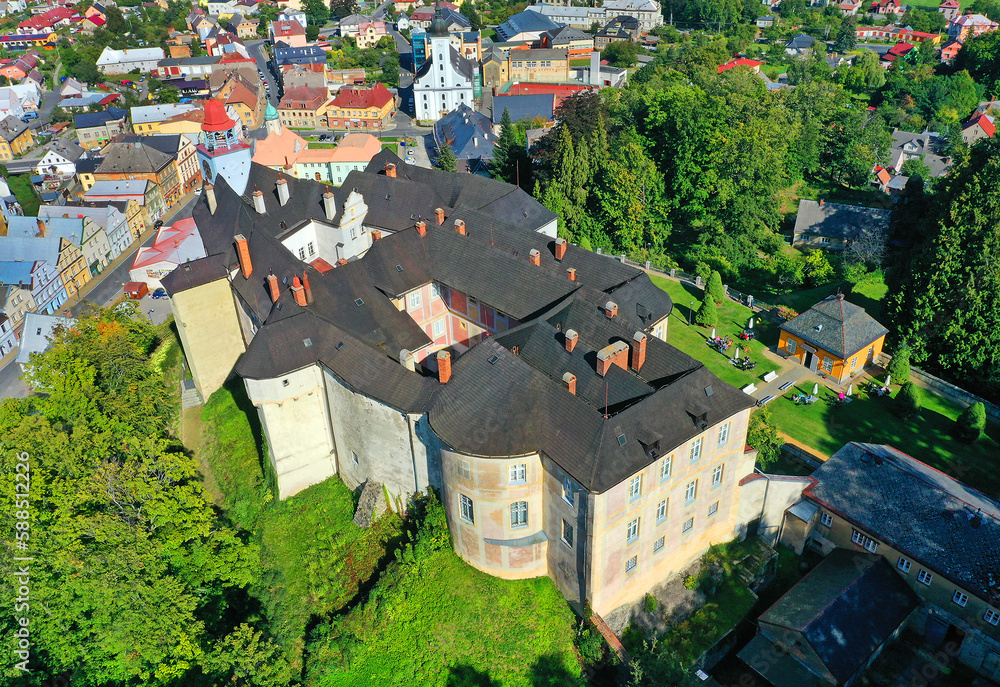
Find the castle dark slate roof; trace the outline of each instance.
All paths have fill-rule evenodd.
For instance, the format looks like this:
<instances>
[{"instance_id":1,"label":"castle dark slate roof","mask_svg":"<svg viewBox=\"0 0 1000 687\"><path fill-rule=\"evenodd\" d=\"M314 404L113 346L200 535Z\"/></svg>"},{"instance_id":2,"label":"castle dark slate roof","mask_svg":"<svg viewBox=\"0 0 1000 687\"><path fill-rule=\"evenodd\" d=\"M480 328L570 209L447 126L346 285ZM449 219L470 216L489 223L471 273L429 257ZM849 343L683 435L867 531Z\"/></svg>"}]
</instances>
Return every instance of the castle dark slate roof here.
<instances>
[{"instance_id":1,"label":"castle dark slate roof","mask_svg":"<svg viewBox=\"0 0 1000 687\"><path fill-rule=\"evenodd\" d=\"M813 306L805 312L781 325L782 329L845 360L888 333L887 329L873 318L862 308L845 300L840 294L830 296Z\"/></svg>"},{"instance_id":2,"label":"castle dark slate roof","mask_svg":"<svg viewBox=\"0 0 1000 687\"><path fill-rule=\"evenodd\" d=\"M886 445L850 443L838 451L813 474L816 484L806 489L804 495L834 513L852 522L875 538L898 550L932 572L942 576L994 606L1000 603L1000 504L972 488Z\"/></svg>"},{"instance_id":3,"label":"castle dark slate roof","mask_svg":"<svg viewBox=\"0 0 1000 687\"><path fill-rule=\"evenodd\" d=\"M823 237L852 240L865 231L883 231L888 228L891 211L879 208L856 206L802 199L799 203L794 230L794 237Z\"/></svg>"}]
</instances>

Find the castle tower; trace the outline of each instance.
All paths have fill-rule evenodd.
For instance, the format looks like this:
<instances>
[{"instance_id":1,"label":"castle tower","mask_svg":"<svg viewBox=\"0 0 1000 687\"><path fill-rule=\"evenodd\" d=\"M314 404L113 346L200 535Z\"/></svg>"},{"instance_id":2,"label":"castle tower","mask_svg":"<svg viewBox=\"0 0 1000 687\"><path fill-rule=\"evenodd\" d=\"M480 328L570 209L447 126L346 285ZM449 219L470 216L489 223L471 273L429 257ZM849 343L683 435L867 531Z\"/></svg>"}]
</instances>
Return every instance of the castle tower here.
<instances>
[{"instance_id":1,"label":"castle tower","mask_svg":"<svg viewBox=\"0 0 1000 687\"><path fill-rule=\"evenodd\" d=\"M206 183L216 183L216 177L220 174L237 193L242 194L248 182L252 153L250 146L240 140L236 133L236 122L227 115L223 106L219 101L210 98L205 105L205 116L197 147L198 156Z\"/></svg>"}]
</instances>

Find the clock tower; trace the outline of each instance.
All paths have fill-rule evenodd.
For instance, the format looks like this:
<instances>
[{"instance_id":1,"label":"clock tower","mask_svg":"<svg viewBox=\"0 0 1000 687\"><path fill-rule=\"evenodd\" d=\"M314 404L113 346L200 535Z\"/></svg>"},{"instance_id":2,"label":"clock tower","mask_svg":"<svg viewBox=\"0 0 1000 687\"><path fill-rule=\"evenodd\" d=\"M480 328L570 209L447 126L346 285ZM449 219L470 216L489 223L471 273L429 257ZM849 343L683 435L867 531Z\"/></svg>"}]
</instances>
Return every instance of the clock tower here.
<instances>
[{"instance_id":1,"label":"clock tower","mask_svg":"<svg viewBox=\"0 0 1000 687\"><path fill-rule=\"evenodd\" d=\"M249 145L239 140L236 131L237 123L227 115L222 104L212 98L205 103L205 116L197 147L197 153L202 169L205 182L215 184L217 176L222 176L233 190L242 195L247 185L252 155L252 151Z\"/></svg>"}]
</instances>

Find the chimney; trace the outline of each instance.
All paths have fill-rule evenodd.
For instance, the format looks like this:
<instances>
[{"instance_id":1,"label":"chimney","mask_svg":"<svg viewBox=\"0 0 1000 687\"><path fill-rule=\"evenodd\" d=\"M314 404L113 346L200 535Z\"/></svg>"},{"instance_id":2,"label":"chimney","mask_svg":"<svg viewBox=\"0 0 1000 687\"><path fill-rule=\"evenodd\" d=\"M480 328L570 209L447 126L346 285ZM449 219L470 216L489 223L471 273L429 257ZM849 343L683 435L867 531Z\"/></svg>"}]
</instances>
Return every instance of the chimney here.
<instances>
[{"instance_id":1,"label":"chimney","mask_svg":"<svg viewBox=\"0 0 1000 687\"><path fill-rule=\"evenodd\" d=\"M280 290L277 278L273 273L268 275L267 280L270 294L272 302L277 302L280 296Z\"/></svg>"},{"instance_id":2,"label":"chimney","mask_svg":"<svg viewBox=\"0 0 1000 687\"><path fill-rule=\"evenodd\" d=\"M601 54L598 50L594 50L591 54L589 80L591 85L596 86L600 86L600 68Z\"/></svg>"},{"instance_id":3,"label":"chimney","mask_svg":"<svg viewBox=\"0 0 1000 687\"><path fill-rule=\"evenodd\" d=\"M250 257L247 239L242 234L238 234L234 238L239 263L242 275L245 279L249 279L253 271L252 263Z\"/></svg>"},{"instance_id":4,"label":"chimney","mask_svg":"<svg viewBox=\"0 0 1000 687\"><path fill-rule=\"evenodd\" d=\"M439 207L435 209L435 220L437 225L442 226L445 218L445 213L443 209Z\"/></svg>"},{"instance_id":5,"label":"chimney","mask_svg":"<svg viewBox=\"0 0 1000 687\"><path fill-rule=\"evenodd\" d=\"M618 314L618 307L616 303L609 300L605 305L606 316L610 319L614 317Z\"/></svg>"},{"instance_id":6,"label":"chimney","mask_svg":"<svg viewBox=\"0 0 1000 687\"><path fill-rule=\"evenodd\" d=\"M450 380L451 372L451 357L449 351L443 350L437 353L439 377L440 383L445 384Z\"/></svg>"},{"instance_id":7,"label":"chimney","mask_svg":"<svg viewBox=\"0 0 1000 687\"><path fill-rule=\"evenodd\" d=\"M529 253L529 260L533 265L540 266L540 252L536 249L532 249Z\"/></svg>"},{"instance_id":8,"label":"chimney","mask_svg":"<svg viewBox=\"0 0 1000 687\"><path fill-rule=\"evenodd\" d=\"M308 304L313 304L313 297L310 284L308 278L307 271L303 271L303 282L305 293L306 300Z\"/></svg>"},{"instance_id":9,"label":"chimney","mask_svg":"<svg viewBox=\"0 0 1000 687\"><path fill-rule=\"evenodd\" d=\"M299 306L304 307L307 305L306 298L302 284L298 276L295 276L291 288L294 299Z\"/></svg>"},{"instance_id":10,"label":"chimney","mask_svg":"<svg viewBox=\"0 0 1000 687\"><path fill-rule=\"evenodd\" d=\"M47 232L46 223L42 219L38 218L37 223L38 233L35 235L38 237L45 237Z\"/></svg>"},{"instance_id":11,"label":"chimney","mask_svg":"<svg viewBox=\"0 0 1000 687\"><path fill-rule=\"evenodd\" d=\"M638 373L643 365L645 360L646 355L647 337L645 333L638 331L633 336L631 343L631 367Z\"/></svg>"},{"instance_id":12,"label":"chimney","mask_svg":"<svg viewBox=\"0 0 1000 687\"><path fill-rule=\"evenodd\" d=\"M427 230L425 221L421 220L421 221L416 222L416 230L420 236L426 236Z\"/></svg>"},{"instance_id":13,"label":"chimney","mask_svg":"<svg viewBox=\"0 0 1000 687\"><path fill-rule=\"evenodd\" d=\"M276 186L280 205L283 206L288 202L290 194L288 187L288 181L282 177L276 182Z\"/></svg>"},{"instance_id":14,"label":"chimney","mask_svg":"<svg viewBox=\"0 0 1000 687\"><path fill-rule=\"evenodd\" d=\"M567 241L562 238L557 238L555 241L555 256L556 260L562 260L565 255L567 248Z\"/></svg>"},{"instance_id":15,"label":"chimney","mask_svg":"<svg viewBox=\"0 0 1000 687\"><path fill-rule=\"evenodd\" d=\"M604 377L613 365L617 365L624 370L628 370L628 355L629 347L624 341L618 341L598 351L597 356L597 372L600 376Z\"/></svg>"},{"instance_id":16,"label":"chimney","mask_svg":"<svg viewBox=\"0 0 1000 687\"><path fill-rule=\"evenodd\" d=\"M327 191L323 195L323 203L326 219L326 220L333 223L336 213L335 195L331 192Z\"/></svg>"},{"instance_id":17,"label":"chimney","mask_svg":"<svg viewBox=\"0 0 1000 687\"><path fill-rule=\"evenodd\" d=\"M341 258L337 260L336 266L340 266L348 264L347 260L343 258Z\"/></svg>"},{"instance_id":18,"label":"chimney","mask_svg":"<svg viewBox=\"0 0 1000 687\"><path fill-rule=\"evenodd\" d=\"M576 393L576 386L577 378L573 373L567 372L563 375L562 379L564 387L572 394L575 395Z\"/></svg>"},{"instance_id":19,"label":"chimney","mask_svg":"<svg viewBox=\"0 0 1000 687\"><path fill-rule=\"evenodd\" d=\"M825 199L820 199L819 202L819 206L823 206L825 201L823 200Z\"/></svg>"},{"instance_id":20,"label":"chimney","mask_svg":"<svg viewBox=\"0 0 1000 687\"><path fill-rule=\"evenodd\" d=\"M214 190L214 185L208 182L204 187L204 191L211 214L215 213L217 206L217 202Z\"/></svg>"},{"instance_id":21,"label":"chimney","mask_svg":"<svg viewBox=\"0 0 1000 687\"><path fill-rule=\"evenodd\" d=\"M264 204L263 194L260 190L255 188L255 190L252 195L255 209L259 214L265 214L266 210L265 203Z\"/></svg>"},{"instance_id":22,"label":"chimney","mask_svg":"<svg viewBox=\"0 0 1000 687\"><path fill-rule=\"evenodd\" d=\"M408 370L415 371L415 361L412 352L407 349L402 349L400 352L400 363Z\"/></svg>"},{"instance_id":23,"label":"chimney","mask_svg":"<svg viewBox=\"0 0 1000 687\"><path fill-rule=\"evenodd\" d=\"M396 165L393 163L385 163L385 175L392 178L396 178L397 175L396 170Z\"/></svg>"},{"instance_id":24,"label":"chimney","mask_svg":"<svg viewBox=\"0 0 1000 687\"><path fill-rule=\"evenodd\" d=\"M372 242L378 241L381 237L381 231L377 230L372 230L371 232L371 236Z\"/></svg>"},{"instance_id":25,"label":"chimney","mask_svg":"<svg viewBox=\"0 0 1000 687\"><path fill-rule=\"evenodd\" d=\"M462 235L466 235L466 226L464 220L456 219L454 223L454 228L456 232Z\"/></svg>"},{"instance_id":26,"label":"chimney","mask_svg":"<svg viewBox=\"0 0 1000 687\"><path fill-rule=\"evenodd\" d=\"M565 347L567 352L572 353L578 341L578 333L572 329L567 329L564 335Z\"/></svg>"},{"instance_id":27,"label":"chimney","mask_svg":"<svg viewBox=\"0 0 1000 687\"><path fill-rule=\"evenodd\" d=\"M568 278L572 281L576 281L576 269L574 268L567 268L567 274Z\"/></svg>"}]
</instances>

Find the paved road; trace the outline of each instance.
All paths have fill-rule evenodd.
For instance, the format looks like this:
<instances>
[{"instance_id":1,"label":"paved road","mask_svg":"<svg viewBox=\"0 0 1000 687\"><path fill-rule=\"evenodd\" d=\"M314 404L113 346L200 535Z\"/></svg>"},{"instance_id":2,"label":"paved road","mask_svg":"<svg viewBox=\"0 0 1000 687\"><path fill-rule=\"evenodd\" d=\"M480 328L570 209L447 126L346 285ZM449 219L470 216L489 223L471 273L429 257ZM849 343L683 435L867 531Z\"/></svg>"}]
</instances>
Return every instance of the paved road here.
<instances>
[{"instance_id":1,"label":"paved road","mask_svg":"<svg viewBox=\"0 0 1000 687\"><path fill-rule=\"evenodd\" d=\"M270 92L269 99L276 108L279 102L278 93L278 84L274 73L272 73L268 66L268 58L263 48L265 41L259 40L257 41L247 41L247 46L251 56L255 60L258 70L264 73L264 79L270 86Z\"/></svg>"}]
</instances>

